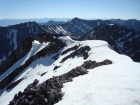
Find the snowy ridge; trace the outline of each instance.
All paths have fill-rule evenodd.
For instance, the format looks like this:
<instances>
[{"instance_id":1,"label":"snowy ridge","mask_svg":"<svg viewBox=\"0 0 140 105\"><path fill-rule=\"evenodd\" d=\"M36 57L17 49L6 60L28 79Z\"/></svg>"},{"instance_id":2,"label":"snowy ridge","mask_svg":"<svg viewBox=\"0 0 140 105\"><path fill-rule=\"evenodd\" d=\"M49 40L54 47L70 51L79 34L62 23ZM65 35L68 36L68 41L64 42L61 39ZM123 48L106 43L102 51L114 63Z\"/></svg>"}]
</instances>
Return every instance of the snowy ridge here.
<instances>
[{"instance_id":1,"label":"snowy ridge","mask_svg":"<svg viewBox=\"0 0 140 105\"><path fill-rule=\"evenodd\" d=\"M3 90L1 90L0 103L0 105L7 105L18 91L22 91L26 88L28 84L33 83L34 79L38 79L40 84L41 83L48 79L53 77L54 76L58 76L68 72L69 71L74 68L83 64L83 62L90 60L94 60L98 62L108 59L112 61L113 63L114 64L98 67L94 69L88 69L89 73L83 76L80 76L73 79L73 82L65 83L63 88L62 91L66 93L65 94L62 100L55 104L56 105L62 105L66 104L71 105L93 105L91 104L98 105L123 105L127 104L128 105L132 105L140 103L140 99L139 101L140 95L140 64L138 63L133 62L128 56L122 55L121 55L110 49L108 43L104 41L99 40L85 41L75 41L73 40L68 36L58 38L67 44L67 46L63 48L58 52L55 54L41 58L35 61L22 72L13 82L22 78L26 78L19 83L19 84L9 91ZM80 45L80 47L86 46L86 45L90 47L92 49L88 52L89 56L85 61L82 56L83 55L79 55L74 58L70 58L65 61L66 62L60 63L62 59L74 51L71 51L66 54L63 55L59 54L60 53L65 50L74 46L76 45ZM34 41L32 51L34 48L34 54L44 47L47 43L41 44L40 44L36 41ZM55 60L51 58L57 54L58 54L60 55L59 56L57 60ZM53 70L56 65L61 67L54 71ZM44 76L40 76L43 72L47 72ZM23 62L25 61L21 61L21 63ZM30 56L25 56L28 57Z\"/></svg>"}]
</instances>

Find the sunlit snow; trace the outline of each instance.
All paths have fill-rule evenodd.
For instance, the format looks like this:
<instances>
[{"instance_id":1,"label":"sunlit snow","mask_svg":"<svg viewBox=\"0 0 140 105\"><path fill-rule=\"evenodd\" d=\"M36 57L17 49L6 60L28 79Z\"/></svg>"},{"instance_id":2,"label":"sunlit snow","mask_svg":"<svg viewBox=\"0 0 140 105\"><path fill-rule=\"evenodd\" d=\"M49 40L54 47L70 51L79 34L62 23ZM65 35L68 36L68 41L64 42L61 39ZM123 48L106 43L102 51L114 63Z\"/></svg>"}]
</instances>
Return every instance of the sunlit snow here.
<instances>
[{"instance_id":1,"label":"sunlit snow","mask_svg":"<svg viewBox=\"0 0 140 105\"><path fill-rule=\"evenodd\" d=\"M65 83L63 89L62 87L62 91L66 93L65 94L62 100L55 104L58 105L112 105L138 105L140 102L140 64L138 63L133 62L128 56L122 55L121 55L110 49L110 48L107 42L98 40L82 41L76 41L69 39L71 38L67 36L65 37L58 38L67 44L67 46L63 48L57 53L47 57L41 58L33 62L30 66L25 69L21 75L17 76L18 77L14 80L17 80L24 77L25 79L22 81L14 88L10 91L6 91L2 92L1 90L0 103L0 105L7 105L12 98L13 98L15 93L18 93L18 91L23 91L29 83L33 82L34 79L38 79L41 83L46 80L50 78L52 78L52 76L58 76L63 74L78 66L82 65L84 61L89 60L94 60L98 62L102 61L106 59L113 61L113 64L104 66L98 67L94 69L90 69L88 74L74 78L72 82ZM70 58L61 64L60 62L65 56L69 55L72 51L64 55L60 55L58 59L53 61L52 57L57 54L60 53L66 49L76 45L80 45L80 47L87 45L91 47L91 50L89 51L89 55L88 59L84 60L82 56L77 56L74 58ZM41 44L36 41L34 42L33 43L33 48L30 50L34 51L30 55L34 55L41 48L42 44ZM60 66L62 66L56 70L56 73L53 69L55 65ZM44 72L48 72L43 76L39 75ZM26 55L26 59L29 57L29 53L31 53L31 51ZM20 65L25 59L23 60L20 61Z\"/></svg>"}]
</instances>

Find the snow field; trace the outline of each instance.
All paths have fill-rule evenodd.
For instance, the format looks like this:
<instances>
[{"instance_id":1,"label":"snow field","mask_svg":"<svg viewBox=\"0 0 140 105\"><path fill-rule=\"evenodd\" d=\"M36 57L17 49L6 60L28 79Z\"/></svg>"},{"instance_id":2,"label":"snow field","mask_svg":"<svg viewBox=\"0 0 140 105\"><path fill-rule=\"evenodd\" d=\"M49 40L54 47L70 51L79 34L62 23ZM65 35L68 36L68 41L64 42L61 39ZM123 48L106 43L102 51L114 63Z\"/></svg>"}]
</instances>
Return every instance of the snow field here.
<instances>
[{"instance_id":1,"label":"snow field","mask_svg":"<svg viewBox=\"0 0 140 105\"><path fill-rule=\"evenodd\" d=\"M19 92L24 90L28 84L32 83L34 79L38 79L40 83L54 76L58 76L68 72L69 71L74 68L83 64L83 62L89 60L100 62L106 59L113 61L113 64L99 67L89 70L89 73L85 75L77 77L73 79L73 82L66 83L64 84L64 88L61 90L66 93L65 94L62 100L55 105L61 105L65 104L70 105L121 105L137 105L140 101L139 102L140 96L140 64L138 63L133 62L130 58L124 55L121 55L110 49L108 43L104 41L97 40L87 41L81 41L81 42L70 39L68 36L59 38L60 39L67 44L67 46L63 48L57 53L47 57L41 58L35 61L20 74L15 80L15 81L21 78L26 78L22 81L15 87L10 91L5 91L1 92L0 101L0 105L7 105L14 95L15 94ZM77 56L74 58L70 58L61 64L60 62L65 56L69 55L69 54L74 51L71 51L64 55L59 55L59 57L57 60L53 60L52 57L59 53L60 53L65 50L79 44L80 44L80 47L87 45L90 46L91 50L89 52L89 57L85 60L83 58L81 55ZM43 44L38 44L40 43L36 41L34 42L33 43L33 47L25 57L24 59L19 61L21 65L23 63L27 60L27 59L36 53L41 49L45 47L47 44L41 45ZM55 71L52 70L56 66L62 66ZM40 76L43 72L47 72L44 76Z\"/></svg>"}]
</instances>

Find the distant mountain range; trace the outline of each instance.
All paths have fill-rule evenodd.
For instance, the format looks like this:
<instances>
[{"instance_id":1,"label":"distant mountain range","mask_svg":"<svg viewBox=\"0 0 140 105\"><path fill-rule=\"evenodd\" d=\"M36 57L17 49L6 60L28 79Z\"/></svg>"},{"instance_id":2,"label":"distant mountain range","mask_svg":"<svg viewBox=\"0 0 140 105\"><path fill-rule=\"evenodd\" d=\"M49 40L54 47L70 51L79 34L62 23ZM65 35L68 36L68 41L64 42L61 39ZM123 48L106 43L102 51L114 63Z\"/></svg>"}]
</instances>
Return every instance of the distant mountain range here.
<instances>
[{"instance_id":1,"label":"distant mountain range","mask_svg":"<svg viewBox=\"0 0 140 105\"><path fill-rule=\"evenodd\" d=\"M54 25L64 24L66 22L62 21L57 21L49 20L51 21L41 23L39 24L47 26Z\"/></svg>"},{"instance_id":2,"label":"distant mountain range","mask_svg":"<svg viewBox=\"0 0 140 105\"><path fill-rule=\"evenodd\" d=\"M71 18L42 18L36 19L38 18L34 18L32 19L1 19L0 22L0 26L6 26L18 24L20 23L31 22L35 21L39 23L43 23L47 22L51 20L56 21L64 21L65 22L69 20Z\"/></svg>"},{"instance_id":3,"label":"distant mountain range","mask_svg":"<svg viewBox=\"0 0 140 105\"><path fill-rule=\"evenodd\" d=\"M133 19L127 20L114 19L108 20L85 20L77 18L74 18L66 22L58 21L51 21L44 23L28 22L20 24L13 25L6 27L0 27L0 53L0 57L1 61L6 59L9 55L15 48L21 44L22 40L30 36L35 36L40 33L45 32L53 34L61 34L68 35L72 38L78 40L94 39L107 41L110 45L112 49L113 49L119 53L128 55L129 56L135 61L140 61L140 58L138 57L139 53L139 47L135 45L140 45L139 42L140 42L139 37L140 25L140 21L138 20ZM132 49L131 50L131 51L128 50Z\"/></svg>"},{"instance_id":4,"label":"distant mountain range","mask_svg":"<svg viewBox=\"0 0 140 105\"><path fill-rule=\"evenodd\" d=\"M138 31L140 31L140 21L134 19L126 20L120 20L118 19L114 20L116 19L110 20L83 20L78 18L74 18L63 24L56 25L52 25L44 27L47 32L54 34L60 34L60 33L68 35L72 37L73 38L79 39L82 36L101 24L115 24L122 25L129 29L134 29Z\"/></svg>"},{"instance_id":5,"label":"distant mountain range","mask_svg":"<svg viewBox=\"0 0 140 105\"><path fill-rule=\"evenodd\" d=\"M129 29L134 29L138 31L140 31L140 20L132 19L127 20L115 19L111 19L112 22L113 20L113 22L118 24L124 26Z\"/></svg>"}]
</instances>

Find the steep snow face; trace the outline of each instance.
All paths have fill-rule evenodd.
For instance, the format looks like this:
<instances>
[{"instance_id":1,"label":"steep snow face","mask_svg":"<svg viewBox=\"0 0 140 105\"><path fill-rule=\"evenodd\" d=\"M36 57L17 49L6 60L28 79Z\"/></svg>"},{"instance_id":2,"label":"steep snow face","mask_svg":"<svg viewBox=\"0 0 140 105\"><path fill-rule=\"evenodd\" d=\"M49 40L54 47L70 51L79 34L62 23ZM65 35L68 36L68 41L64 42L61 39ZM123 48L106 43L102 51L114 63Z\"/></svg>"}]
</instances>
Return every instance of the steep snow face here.
<instances>
[{"instance_id":1,"label":"steep snow face","mask_svg":"<svg viewBox=\"0 0 140 105\"><path fill-rule=\"evenodd\" d=\"M94 69L90 69L88 74L74 78L73 82L65 83L63 88L62 91L66 93L65 94L63 98L60 102L56 103L56 105L62 105L66 104L71 105L105 105L134 105L140 103L140 64L138 63L133 62L130 58L124 55L121 55L110 49L108 43L104 41L97 40L87 41L74 41L67 36L58 38L64 42L66 42L67 46L63 48L57 53L47 57L41 58L35 61L28 67L18 76L17 76L13 82L20 79L21 78L25 78L18 85L11 90L9 91L1 90L0 103L2 105L7 105L9 102L15 96L13 95L19 92L19 91L23 91L27 86L28 84L32 83L34 79L38 79L40 83L54 76L58 76L63 74L78 66L82 65L84 61L91 60L93 61L94 60L98 62L102 61L106 59L113 61L113 64L104 66L98 67ZM89 56L86 60L83 59L82 55L77 56L74 58L70 58L65 61L66 62L60 63L60 61L69 54L74 51L71 51L66 54L62 55L60 54L57 60L53 60L52 57L71 47L75 46L76 45L80 45L80 47L87 45L92 49L88 52ZM33 41L33 46L32 50L34 49L33 54L34 54L42 48L37 41L35 41L34 43ZM62 66L55 71L52 70L56 66ZM47 72L44 76L40 76L43 72ZM29 55L30 51L29 53L26 55ZM24 62L24 60L20 62Z\"/></svg>"},{"instance_id":2,"label":"steep snow face","mask_svg":"<svg viewBox=\"0 0 140 105\"><path fill-rule=\"evenodd\" d=\"M18 67L23 64L25 64L23 63L27 60L32 56L42 49L50 43L46 42L48 43L44 43L40 44L38 41L34 40L34 42L32 42L32 47L30 51L21 59L12 66L4 73L1 75L0 76L0 81L7 75L14 70L16 70L14 69Z\"/></svg>"}]
</instances>

